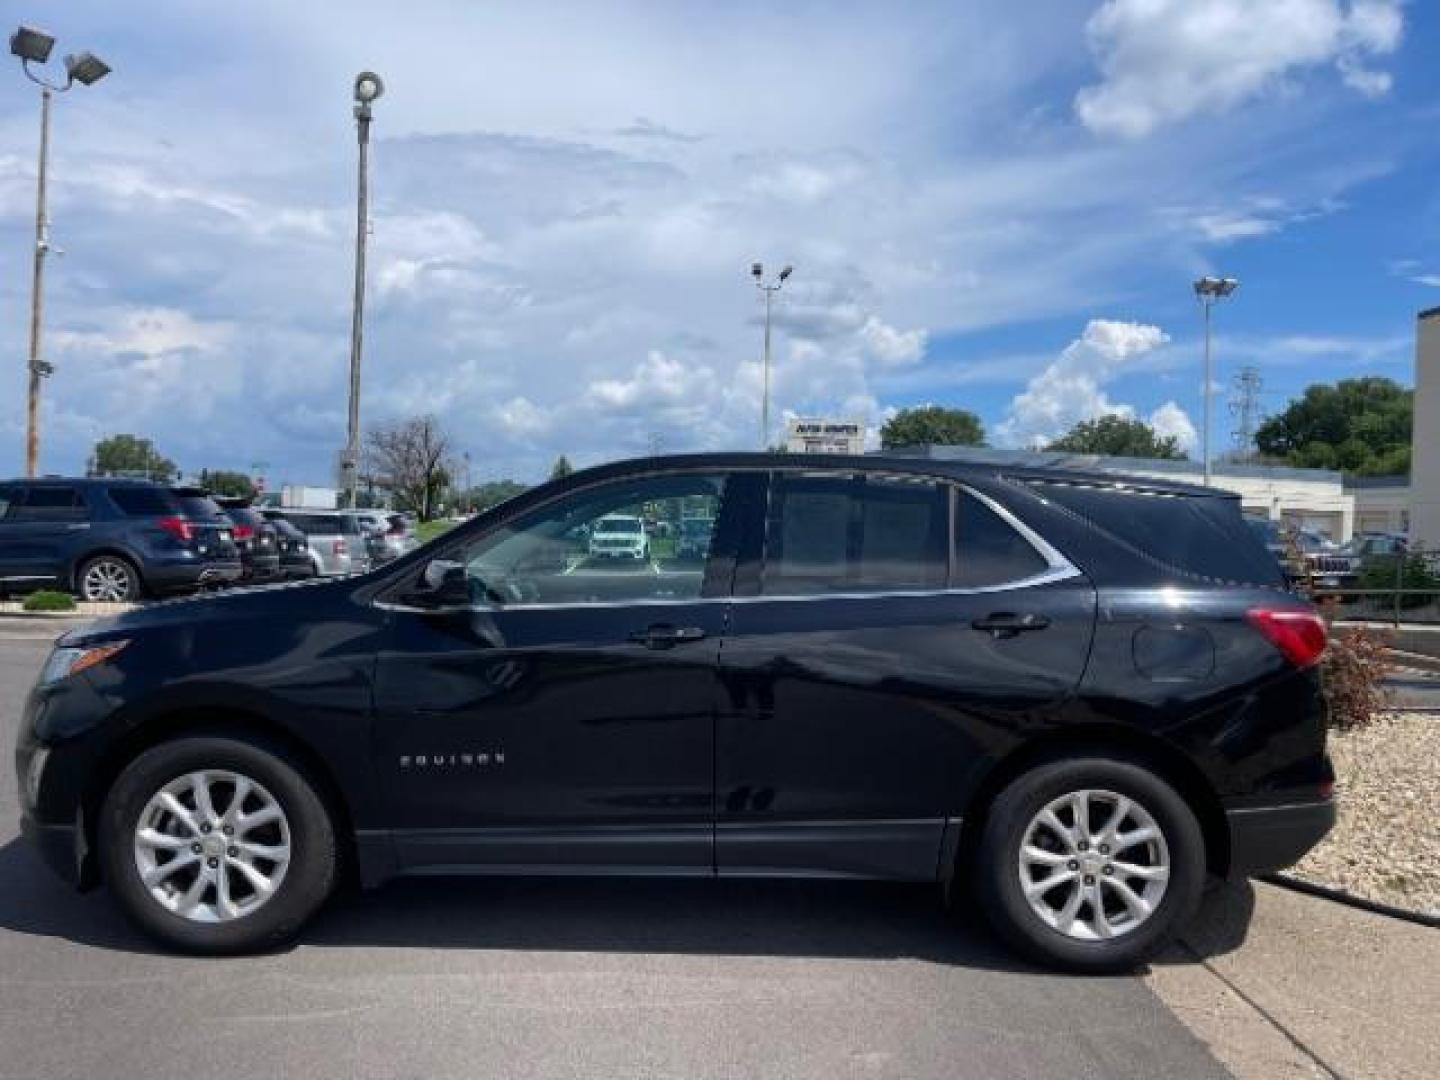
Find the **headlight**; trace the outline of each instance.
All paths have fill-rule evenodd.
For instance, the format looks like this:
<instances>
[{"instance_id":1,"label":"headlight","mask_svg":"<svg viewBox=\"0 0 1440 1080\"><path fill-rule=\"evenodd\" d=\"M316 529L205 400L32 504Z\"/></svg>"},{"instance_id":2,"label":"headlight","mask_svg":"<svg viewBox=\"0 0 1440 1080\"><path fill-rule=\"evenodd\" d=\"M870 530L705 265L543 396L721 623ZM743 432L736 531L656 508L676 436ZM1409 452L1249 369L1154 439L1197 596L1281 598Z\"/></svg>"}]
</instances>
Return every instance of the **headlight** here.
<instances>
[{"instance_id":1,"label":"headlight","mask_svg":"<svg viewBox=\"0 0 1440 1080\"><path fill-rule=\"evenodd\" d=\"M60 647L53 650L46 662L40 676L39 683L43 686L52 684L109 660L127 646L128 641L120 640L79 647Z\"/></svg>"}]
</instances>

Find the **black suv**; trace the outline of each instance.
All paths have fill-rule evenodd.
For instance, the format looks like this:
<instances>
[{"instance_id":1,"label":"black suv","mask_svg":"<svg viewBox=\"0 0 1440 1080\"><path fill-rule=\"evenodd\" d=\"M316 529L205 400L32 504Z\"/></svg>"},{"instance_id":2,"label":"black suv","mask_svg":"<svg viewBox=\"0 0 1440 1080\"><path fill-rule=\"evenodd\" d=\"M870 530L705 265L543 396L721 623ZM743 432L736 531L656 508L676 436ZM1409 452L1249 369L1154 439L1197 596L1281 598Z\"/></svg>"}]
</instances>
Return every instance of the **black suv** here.
<instances>
[{"instance_id":1,"label":"black suv","mask_svg":"<svg viewBox=\"0 0 1440 1080\"><path fill-rule=\"evenodd\" d=\"M509 501L391 564L359 577L166 605L95 623L60 639L26 705L17 755L24 829L60 873L84 886L103 880L137 924L174 947L211 953L264 948L293 934L330 893L344 864L370 887L398 875L575 873L876 878L972 886L997 929L1033 957L1082 971L1126 969L1154 953L1194 911L1206 874L1241 875L1291 864L1326 834L1335 817L1318 670L1326 632L1311 606L1283 591L1275 562L1243 522L1236 498L1210 489L1068 471L864 457L708 455L651 459L578 472ZM591 522L641 514L714 522L703 558L593 559L584 538Z\"/></svg>"},{"instance_id":2,"label":"black suv","mask_svg":"<svg viewBox=\"0 0 1440 1080\"><path fill-rule=\"evenodd\" d=\"M242 581L250 584L279 580L282 576L280 533L276 526L257 510L252 508L249 499L224 497L214 499L233 526L233 535L241 557L243 568ZM285 541L286 550L291 545L287 537Z\"/></svg>"},{"instance_id":3,"label":"black suv","mask_svg":"<svg viewBox=\"0 0 1440 1080\"><path fill-rule=\"evenodd\" d=\"M192 522L180 497L159 484L139 480L46 478L30 480L0 481L0 591L24 591L44 586L70 590L89 601L130 601L144 594L156 595L227 583L240 578L241 566L228 526Z\"/></svg>"}]
</instances>

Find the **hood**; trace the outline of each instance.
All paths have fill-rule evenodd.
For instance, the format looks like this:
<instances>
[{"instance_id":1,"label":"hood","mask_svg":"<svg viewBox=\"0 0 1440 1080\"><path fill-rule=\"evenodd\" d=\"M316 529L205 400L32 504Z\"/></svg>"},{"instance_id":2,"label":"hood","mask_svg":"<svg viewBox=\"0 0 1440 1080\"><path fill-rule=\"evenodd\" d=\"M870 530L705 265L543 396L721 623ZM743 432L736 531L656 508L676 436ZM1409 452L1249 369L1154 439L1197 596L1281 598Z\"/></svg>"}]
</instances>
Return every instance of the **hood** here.
<instances>
[{"instance_id":1,"label":"hood","mask_svg":"<svg viewBox=\"0 0 1440 1080\"><path fill-rule=\"evenodd\" d=\"M290 618L307 609L319 610L349 594L356 586L355 578L322 578L239 588L219 593L206 593L145 604L130 611L100 618L69 630L59 638L57 644L70 645L93 640L112 638L156 628L216 620L239 616L252 616L270 607Z\"/></svg>"}]
</instances>

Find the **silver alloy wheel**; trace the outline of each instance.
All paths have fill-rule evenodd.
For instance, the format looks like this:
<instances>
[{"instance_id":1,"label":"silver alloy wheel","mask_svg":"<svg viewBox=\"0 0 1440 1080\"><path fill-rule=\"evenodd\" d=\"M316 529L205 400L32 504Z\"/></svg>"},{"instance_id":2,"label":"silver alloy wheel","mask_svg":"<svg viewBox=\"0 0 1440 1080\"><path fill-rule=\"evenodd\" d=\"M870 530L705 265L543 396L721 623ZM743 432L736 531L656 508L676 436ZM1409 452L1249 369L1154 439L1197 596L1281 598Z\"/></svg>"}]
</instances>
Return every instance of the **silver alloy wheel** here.
<instances>
[{"instance_id":1,"label":"silver alloy wheel","mask_svg":"<svg viewBox=\"0 0 1440 1080\"><path fill-rule=\"evenodd\" d=\"M101 558L93 561L85 568L81 583L81 594L86 601L123 601L131 598L133 587L133 576L129 566L117 559Z\"/></svg>"},{"instance_id":2,"label":"silver alloy wheel","mask_svg":"<svg viewBox=\"0 0 1440 1080\"><path fill-rule=\"evenodd\" d=\"M228 769L191 772L172 780L153 795L138 818L134 836L134 863L148 892L164 909L194 922L219 923L250 915L276 895L291 859L291 833L286 815L276 798L258 782Z\"/></svg>"},{"instance_id":3,"label":"silver alloy wheel","mask_svg":"<svg viewBox=\"0 0 1440 1080\"><path fill-rule=\"evenodd\" d=\"M1135 931L1155 913L1167 890L1171 866L1169 850L1162 830L1147 809L1130 797L1106 790L1080 790L1061 796L1041 809L1026 828L1017 858L1021 890L1033 912L1048 925L1069 938L1088 941L1108 940Z\"/></svg>"}]
</instances>

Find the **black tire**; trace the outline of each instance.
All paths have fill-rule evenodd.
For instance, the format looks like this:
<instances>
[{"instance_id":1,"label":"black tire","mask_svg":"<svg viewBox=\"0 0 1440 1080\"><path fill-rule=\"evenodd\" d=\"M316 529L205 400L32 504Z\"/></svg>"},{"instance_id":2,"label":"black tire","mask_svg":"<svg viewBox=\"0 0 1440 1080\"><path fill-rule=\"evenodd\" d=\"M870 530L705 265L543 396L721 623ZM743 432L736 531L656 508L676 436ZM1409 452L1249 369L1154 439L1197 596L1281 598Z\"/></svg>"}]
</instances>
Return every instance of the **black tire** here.
<instances>
[{"instance_id":1,"label":"black tire","mask_svg":"<svg viewBox=\"0 0 1440 1080\"><path fill-rule=\"evenodd\" d=\"M142 930L168 946L186 952L217 955L269 950L288 942L327 899L336 883L338 850L333 823L326 806L303 771L282 750L244 736L206 735L180 738L144 751L121 772L108 794L101 812L98 831L99 859L104 880L129 918ZM152 796L172 780L199 770L231 770L260 784L278 802L288 822L291 860L274 895L252 912L224 922L194 922L165 908L142 883L134 852L134 835L140 816Z\"/></svg>"},{"instance_id":2,"label":"black tire","mask_svg":"<svg viewBox=\"0 0 1440 1080\"><path fill-rule=\"evenodd\" d=\"M80 564L75 576L74 586L76 594L83 600L90 600L85 591L87 575L96 570L103 568L123 581L123 593L113 598L116 602L132 602L140 598L143 590L143 583L140 573L131 561L122 556L110 553L103 553L88 558Z\"/></svg>"},{"instance_id":3,"label":"black tire","mask_svg":"<svg viewBox=\"0 0 1440 1080\"><path fill-rule=\"evenodd\" d=\"M1041 764L1017 778L996 797L986 818L975 861L975 884L981 908L1000 935L1021 953L1043 964L1082 973L1112 973L1132 970L1156 954L1191 920L1199 904L1206 878L1205 844L1199 823L1185 800L1153 771L1134 761L1098 754ZM1159 827L1169 853L1170 872L1166 890L1148 919L1122 935L1106 940L1077 940L1046 923L1032 908L1023 893L1019 867L1020 848L1028 826L1044 807L1067 793L1088 789L1110 791L1133 800L1146 810Z\"/></svg>"}]
</instances>

